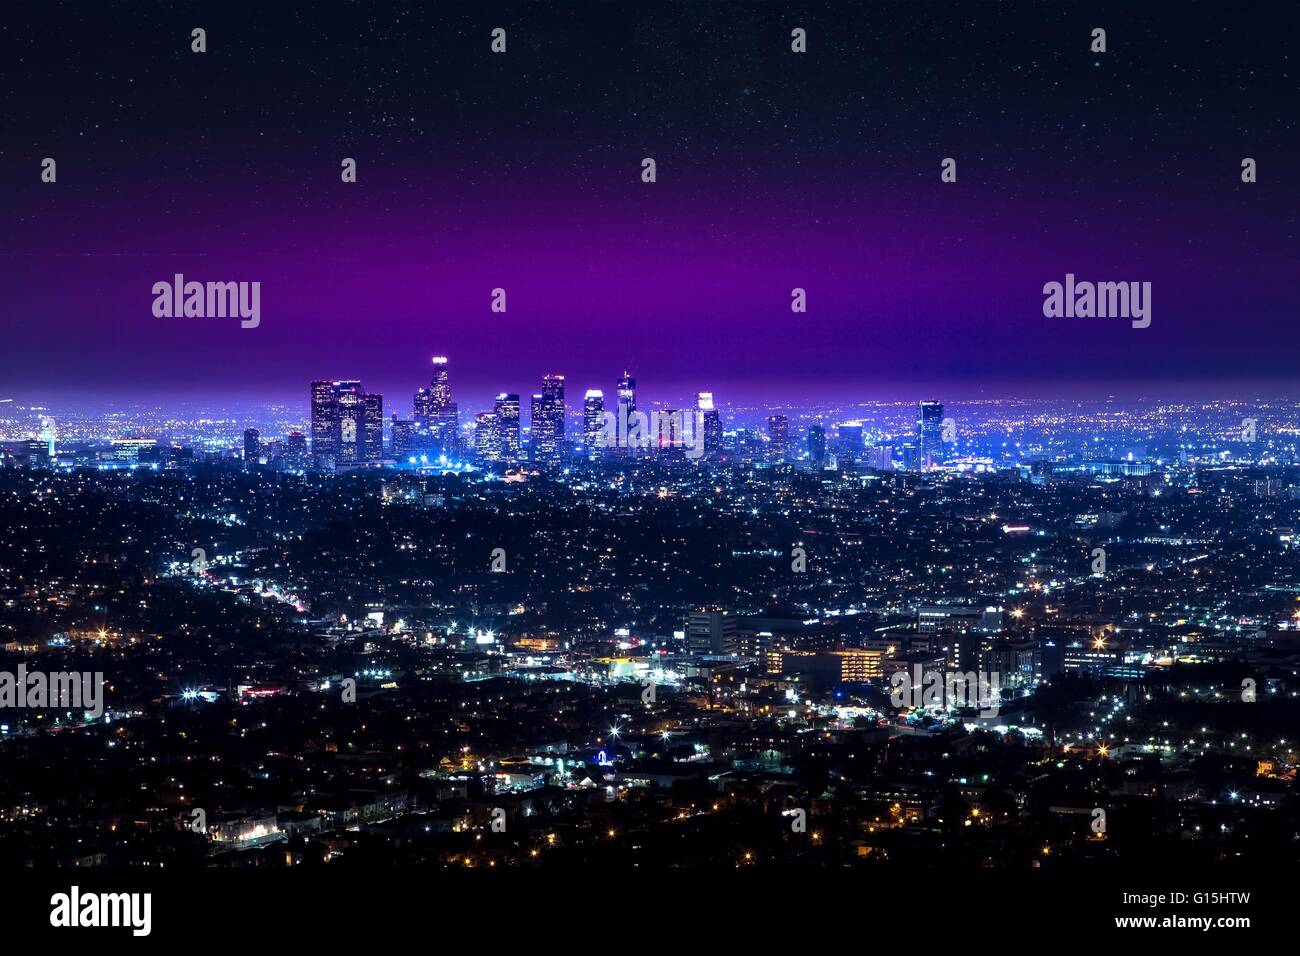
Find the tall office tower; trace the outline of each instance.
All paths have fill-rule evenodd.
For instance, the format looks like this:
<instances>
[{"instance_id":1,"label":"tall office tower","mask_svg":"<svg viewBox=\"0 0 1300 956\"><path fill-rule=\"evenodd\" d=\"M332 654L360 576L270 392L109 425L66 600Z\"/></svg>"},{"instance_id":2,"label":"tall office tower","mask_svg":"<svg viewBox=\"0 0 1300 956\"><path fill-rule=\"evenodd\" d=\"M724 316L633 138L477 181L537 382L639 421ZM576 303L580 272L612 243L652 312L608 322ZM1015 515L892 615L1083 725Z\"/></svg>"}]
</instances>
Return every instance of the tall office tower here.
<instances>
[{"instance_id":1,"label":"tall office tower","mask_svg":"<svg viewBox=\"0 0 1300 956\"><path fill-rule=\"evenodd\" d=\"M534 459L540 462L554 463L560 461L564 452L565 428L565 380L563 375L549 374L543 377L542 392L533 396L531 431Z\"/></svg>"},{"instance_id":2,"label":"tall office tower","mask_svg":"<svg viewBox=\"0 0 1300 956\"><path fill-rule=\"evenodd\" d=\"M823 466L826 460L826 441L824 428L820 425L812 425L807 432L807 448L812 463L817 467Z\"/></svg>"},{"instance_id":3,"label":"tall office tower","mask_svg":"<svg viewBox=\"0 0 1300 956\"><path fill-rule=\"evenodd\" d=\"M497 394L494 407L495 429L498 436L497 443L501 456L499 460L510 463L519 462L522 458L520 438L520 401L518 393L503 393Z\"/></svg>"},{"instance_id":4,"label":"tall office tower","mask_svg":"<svg viewBox=\"0 0 1300 956\"><path fill-rule=\"evenodd\" d=\"M314 381L311 385L311 448L314 468L321 470L332 470L337 456L337 433L335 413L335 386L342 384L328 381Z\"/></svg>"},{"instance_id":5,"label":"tall office tower","mask_svg":"<svg viewBox=\"0 0 1300 956\"><path fill-rule=\"evenodd\" d=\"M363 394L361 398L362 412L362 420L361 425L363 429L361 455L362 462L377 463L384 459L384 450L383 433L384 429L382 396L375 394Z\"/></svg>"},{"instance_id":6,"label":"tall office tower","mask_svg":"<svg viewBox=\"0 0 1300 956\"><path fill-rule=\"evenodd\" d=\"M408 461L420 453L415 439L416 425L414 421L400 419L393 412L390 427L392 457L400 464Z\"/></svg>"},{"instance_id":7,"label":"tall office tower","mask_svg":"<svg viewBox=\"0 0 1300 956\"><path fill-rule=\"evenodd\" d=\"M434 369L431 381L430 389L432 405L436 409L442 409L453 403L449 379L448 360L446 356L433 356L432 363Z\"/></svg>"},{"instance_id":8,"label":"tall office tower","mask_svg":"<svg viewBox=\"0 0 1300 956\"><path fill-rule=\"evenodd\" d=\"M621 434L625 432L630 435L633 430L632 418L636 410L636 380L630 376L630 372L625 369L622 377L617 384L617 398L618 432ZM629 447L616 449L623 454L629 454L634 451Z\"/></svg>"},{"instance_id":9,"label":"tall office tower","mask_svg":"<svg viewBox=\"0 0 1300 956\"><path fill-rule=\"evenodd\" d=\"M659 409L651 417L651 427L653 443L656 451L674 458L684 457L685 452L684 445L685 437L681 412L676 409Z\"/></svg>"},{"instance_id":10,"label":"tall office tower","mask_svg":"<svg viewBox=\"0 0 1300 956\"><path fill-rule=\"evenodd\" d=\"M335 406L337 411L338 431L338 451L335 463L335 468L356 466L364 462L364 410L361 400L361 393L358 386L358 391L345 391L337 396Z\"/></svg>"},{"instance_id":11,"label":"tall office tower","mask_svg":"<svg viewBox=\"0 0 1300 956\"><path fill-rule=\"evenodd\" d=\"M361 420L356 422L360 430L360 436L357 440L357 456L361 462L383 462L383 396L362 394L361 398Z\"/></svg>"},{"instance_id":12,"label":"tall office tower","mask_svg":"<svg viewBox=\"0 0 1300 956\"><path fill-rule=\"evenodd\" d=\"M381 461L383 457L382 433L383 427L381 396L364 393L359 380L317 381L312 383L312 454L314 466L319 469L330 470Z\"/></svg>"},{"instance_id":13,"label":"tall office tower","mask_svg":"<svg viewBox=\"0 0 1300 956\"><path fill-rule=\"evenodd\" d=\"M709 392L698 392L697 397L697 408L696 427L703 427L703 445L704 457L709 458L715 457L721 451L722 439L722 429L719 412L714 405L713 394Z\"/></svg>"},{"instance_id":14,"label":"tall office tower","mask_svg":"<svg viewBox=\"0 0 1300 956\"><path fill-rule=\"evenodd\" d=\"M45 445L48 458L52 460L55 456L55 443L57 432L57 427L55 419L49 416L40 416L40 429L37 438Z\"/></svg>"},{"instance_id":15,"label":"tall office tower","mask_svg":"<svg viewBox=\"0 0 1300 956\"><path fill-rule=\"evenodd\" d=\"M255 470L259 464L261 453L260 431L255 428L247 428L243 434L244 456L244 469L248 471Z\"/></svg>"},{"instance_id":16,"label":"tall office tower","mask_svg":"<svg viewBox=\"0 0 1300 956\"><path fill-rule=\"evenodd\" d=\"M880 444L871 448L868 453L868 466L874 469L884 471L893 471L893 462L894 450L892 445Z\"/></svg>"},{"instance_id":17,"label":"tall office tower","mask_svg":"<svg viewBox=\"0 0 1300 956\"><path fill-rule=\"evenodd\" d=\"M943 463L946 458L942 437L943 431L943 404L936 401L922 401L920 405L920 416L917 423L919 466L919 470L924 470Z\"/></svg>"},{"instance_id":18,"label":"tall office tower","mask_svg":"<svg viewBox=\"0 0 1300 956\"><path fill-rule=\"evenodd\" d=\"M418 430L428 435L428 450L453 457L459 452L459 429L458 404L452 400L448 369L448 359L444 356L435 356L432 361L434 370L430 387L418 389L414 399L414 417Z\"/></svg>"},{"instance_id":19,"label":"tall office tower","mask_svg":"<svg viewBox=\"0 0 1300 956\"><path fill-rule=\"evenodd\" d=\"M530 401L530 421L528 449L524 456L539 463L544 460L538 449L539 430L544 432L548 426L544 423L545 415L543 408L543 397L540 392L531 394Z\"/></svg>"},{"instance_id":20,"label":"tall office tower","mask_svg":"<svg viewBox=\"0 0 1300 956\"><path fill-rule=\"evenodd\" d=\"M585 392L583 411L583 441L585 454L590 460L599 457L601 453L601 438L604 422L604 402L603 391L596 389L590 389Z\"/></svg>"},{"instance_id":21,"label":"tall office tower","mask_svg":"<svg viewBox=\"0 0 1300 956\"><path fill-rule=\"evenodd\" d=\"M306 436L301 432L295 430L290 432L286 437L284 459L284 467L291 470L305 470L308 464L307 445Z\"/></svg>"},{"instance_id":22,"label":"tall office tower","mask_svg":"<svg viewBox=\"0 0 1300 956\"><path fill-rule=\"evenodd\" d=\"M864 449L864 432L862 422L858 421L838 423L837 428L837 458L857 461L862 457Z\"/></svg>"},{"instance_id":23,"label":"tall office tower","mask_svg":"<svg viewBox=\"0 0 1300 956\"><path fill-rule=\"evenodd\" d=\"M719 607L701 607L690 612L685 630L688 653L703 655L728 655L736 653L738 645L737 626L737 618Z\"/></svg>"},{"instance_id":24,"label":"tall office tower","mask_svg":"<svg viewBox=\"0 0 1300 956\"><path fill-rule=\"evenodd\" d=\"M496 413L490 411L485 411L477 414L475 418L475 429L474 440L476 457L482 462L498 462L502 460Z\"/></svg>"},{"instance_id":25,"label":"tall office tower","mask_svg":"<svg viewBox=\"0 0 1300 956\"><path fill-rule=\"evenodd\" d=\"M635 412L636 408L636 380L630 376L630 372L625 369L622 377L617 384L617 398L620 408L625 408L628 413Z\"/></svg>"},{"instance_id":26,"label":"tall office tower","mask_svg":"<svg viewBox=\"0 0 1300 956\"><path fill-rule=\"evenodd\" d=\"M769 442L768 453L771 460L777 462L786 460L788 453L788 417L784 415L772 415L767 418L767 427Z\"/></svg>"}]
</instances>

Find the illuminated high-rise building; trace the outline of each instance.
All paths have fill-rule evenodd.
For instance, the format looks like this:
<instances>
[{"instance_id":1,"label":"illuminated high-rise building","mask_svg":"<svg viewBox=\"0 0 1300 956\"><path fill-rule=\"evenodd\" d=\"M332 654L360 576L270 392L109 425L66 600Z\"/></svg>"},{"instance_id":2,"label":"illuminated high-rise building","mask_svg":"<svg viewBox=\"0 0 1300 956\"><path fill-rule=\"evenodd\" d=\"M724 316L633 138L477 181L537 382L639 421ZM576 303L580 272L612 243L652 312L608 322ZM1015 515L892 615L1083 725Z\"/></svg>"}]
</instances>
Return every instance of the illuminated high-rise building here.
<instances>
[{"instance_id":1,"label":"illuminated high-rise building","mask_svg":"<svg viewBox=\"0 0 1300 956\"><path fill-rule=\"evenodd\" d=\"M416 438L416 426L415 421L399 419L394 412L390 421L390 437L392 456L398 463L408 462L422 452Z\"/></svg>"},{"instance_id":2,"label":"illuminated high-rise building","mask_svg":"<svg viewBox=\"0 0 1300 956\"><path fill-rule=\"evenodd\" d=\"M620 434L626 433L631 434L633 430L633 416L636 411L636 381L625 368L622 378L618 381L616 394L617 398L618 430ZM628 446L618 450L624 454L631 453L632 449Z\"/></svg>"},{"instance_id":3,"label":"illuminated high-rise building","mask_svg":"<svg viewBox=\"0 0 1300 956\"><path fill-rule=\"evenodd\" d=\"M767 428L769 441L768 450L768 457L775 462L780 462L786 460L788 453L788 433L789 421L787 415L770 415L767 420Z\"/></svg>"},{"instance_id":4,"label":"illuminated high-rise building","mask_svg":"<svg viewBox=\"0 0 1300 956\"><path fill-rule=\"evenodd\" d=\"M807 446L809 457L815 466L820 467L824 465L826 460L826 440L824 427L820 425L811 425L807 432Z\"/></svg>"},{"instance_id":5,"label":"illuminated high-rise building","mask_svg":"<svg viewBox=\"0 0 1300 956\"><path fill-rule=\"evenodd\" d=\"M364 406L361 400L362 391L344 392L337 397L336 404L339 427L339 441L336 467L356 466L364 462L364 442L365 438L364 415Z\"/></svg>"},{"instance_id":6,"label":"illuminated high-rise building","mask_svg":"<svg viewBox=\"0 0 1300 956\"><path fill-rule=\"evenodd\" d=\"M335 409L335 389L346 383L325 381L314 381L311 385L311 448L314 468L321 470L332 470L337 454L337 443Z\"/></svg>"},{"instance_id":7,"label":"illuminated high-rise building","mask_svg":"<svg viewBox=\"0 0 1300 956\"><path fill-rule=\"evenodd\" d=\"M248 428L243 432L244 456L244 469L250 471L255 470L259 464L261 453L260 431L255 428Z\"/></svg>"},{"instance_id":8,"label":"illuminated high-rise building","mask_svg":"<svg viewBox=\"0 0 1300 956\"><path fill-rule=\"evenodd\" d=\"M430 386L417 391L414 398L414 419L419 436L412 436L412 444L425 450L454 457L459 453L459 427L458 404L453 401L448 371L448 359L444 356L434 356L433 361L433 374Z\"/></svg>"},{"instance_id":9,"label":"illuminated high-rise building","mask_svg":"<svg viewBox=\"0 0 1300 956\"><path fill-rule=\"evenodd\" d=\"M656 411L651 420L652 438L658 452L672 458L681 458L685 455L684 444L686 439L684 422L682 414L679 409L665 408Z\"/></svg>"},{"instance_id":10,"label":"illuminated high-rise building","mask_svg":"<svg viewBox=\"0 0 1300 956\"><path fill-rule=\"evenodd\" d=\"M918 442L906 442L900 447L901 468L906 471L919 471L925 469L925 462L921 455L921 450Z\"/></svg>"},{"instance_id":11,"label":"illuminated high-rise building","mask_svg":"<svg viewBox=\"0 0 1300 956\"><path fill-rule=\"evenodd\" d=\"M837 426L837 441L836 450L837 458L843 461L859 461L864 453L864 427L862 422L858 421L841 422Z\"/></svg>"},{"instance_id":12,"label":"illuminated high-rise building","mask_svg":"<svg viewBox=\"0 0 1300 956\"><path fill-rule=\"evenodd\" d=\"M522 458L520 435L520 400L518 394L502 392L496 396L493 413L495 417L494 429L497 434L496 442L500 456L498 460L509 463L519 462Z\"/></svg>"},{"instance_id":13,"label":"illuminated high-rise building","mask_svg":"<svg viewBox=\"0 0 1300 956\"><path fill-rule=\"evenodd\" d=\"M55 419L49 416L40 416L40 429L37 437L46 447L47 458L53 460L55 456L55 443L57 432L57 427Z\"/></svg>"},{"instance_id":14,"label":"illuminated high-rise building","mask_svg":"<svg viewBox=\"0 0 1300 956\"><path fill-rule=\"evenodd\" d=\"M380 462L383 457L383 432L382 397L376 394L366 394L358 380L314 381L311 387L311 419L313 464L319 470L333 470Z\"/></svg>"},{"instance_id":15,"label":"illuminated high-rise building","mask_svg":"<svg viewBox=\"0 0 1300 956\"><path fill-rule=\"evenodd\" d=\"M625 369L622 377L617 384L617 399L620 407L625 407L629 413L636 411L636 380L631 376L629 371Z\"/></svg>"},{"instance_id":16,"label":"illuminated high-rise building","mask_svg":"<svg viewBox=\"0 0 1300 956\"><path fill-rule=\"evenodd\" d=\"M285 468L297 471L305 470L308 464L307 445L307 438L302 432L292 431L286 436L283 463Z\"/></svg>"},{"instance_id":17,"label":"illuminated high-rise building","mask_svg":"<svg viewBox=\"0 0 1300 956\"><path fill-rule=\"evenodd\" d=\"M446 356L434 356L431 361L434 369L429 389L432 405L436 409L444 408L453 403L448 372L448 360Z\"/></svg>"},{"instance_id":18,"label":"illuminated high-rise building","mask_svg":"<svg viewBox=\"0 0 1300 956\"><path fill-rule=\"evenodd\" d=\"M538 392L531 395L530 400L529 456L533 460L539 462L544 461L538 446L539 440L539 434L547 430L548 424L545 420L544 402L542 393Z\"/></svg>"},{"instance_id":19,"label":"illuminated high-rise building","mask_svg":"<svg viewBox=\"0 0 1300 956\"><path fill-rule=\"evenodd\" d=\"M713 394L709 392L698 392L697 397L697 408L696 425L703 428L703 445L704 457L709 458L715 457L721 451L722 441L722 429L719 412L714 405Z\"/></svg>"},{"instance_id":20,"label":"illuminated high-rise building","mask_svg":"<svg viewBox=\"0 0 1300 956\"><path fill-rule=\"evenodd\" d=\"M920 416L917 423L919 470L924 470L943 463L947 458L943 440L943 418L944 408L941 402L933 401L922 401L920 405Z\"/></svg>"},{"instance_id":21,"label":"illuminated high-rise building","mask_svg":"<svg viewBox=\"0 0 1300 956\"><path fill-rule=\"evenodd\" d=\"M533 396L531 419L531 434L534 460L541 462L556 463L563 457L565 436L565 380L563 375L549 374L543 377L542 392Z\"/></svg>"},{"instance_id":22,"label":"illuminated high-rise building","mask_svg":"<svg viewBox=\"0 0 1300 956\"><path fill-rule=\"evenodd\" d=\"M502 461L502 455L496 414L490 410L478 413L475 417L475 431L474 435L475 453L478 460L482 462L497 462Z\"/></svg>"},{"instance_id":23,"label":"illuminated high-rise building","mask_svg":"<svg viewBox=\"0 0 1300 956\"><path fill-rule=\"evenodd\" d=\"M344 391L336 397L335 407L338 429L338 449L335 460L335 468L353 467L364 462L363 446L365 434L364 423L364 407L361 400L362 391Z\"/></svg>"},{"instance_id":24,"label":"illuminated high-rise building","mask_svg":"<svg viewBox=\"0 0 1300 956\"><path fill-rule=\"evenodd\" d=\"M590 389L585 392L583 411L583 442L586 455L590 458L598 457L601 451L601 438L604 422L604 400L603 391L596 389Z\"/></svg>"},{"instance_id":25,"label":"illuminated high-rise building","mask_svg":"<svg viewBox=\"0 0 1300 956\"><path fill-rule=\"evenodd\" d=\"M369 463L378 463L384 459L384 426L382 397L377 394L365 394L361 396L362 408L362 426L363 430L361 456L362 461Z\"/></svg>"}]
</instances>

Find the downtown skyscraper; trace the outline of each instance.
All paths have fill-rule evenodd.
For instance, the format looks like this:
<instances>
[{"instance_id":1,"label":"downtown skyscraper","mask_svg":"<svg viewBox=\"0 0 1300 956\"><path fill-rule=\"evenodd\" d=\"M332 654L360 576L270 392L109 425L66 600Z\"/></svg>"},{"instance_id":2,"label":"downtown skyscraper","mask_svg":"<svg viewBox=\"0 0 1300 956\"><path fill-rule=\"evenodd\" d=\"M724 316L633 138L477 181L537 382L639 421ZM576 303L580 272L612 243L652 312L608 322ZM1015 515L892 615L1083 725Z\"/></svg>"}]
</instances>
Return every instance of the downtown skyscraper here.
<instances>
[{"instance_id":1,"label":"downtown skyscraper","mask_svg":"<svg viewBox=\"0 0 1300 956\"><path fill-rule=\"evenodd\" d=\"M563 458L565 441L565 379L563 375L549 374L543 377L542 392L532 395L531 418L531 438L533 459L540 463L557 463Z\"/></svg>"},{"instance_id":2,"label":"downtown skyscraper","mask_svg":"<svg viewBox=\"0 0 1300 956\"><path fill-rule=\"evenodd\" d=\"M243 434L244 456L244 469L250 471L255 470L259 464L262 448L260 431L256 428L247 428Z\"/></svg>"},{"instance_id":3,"label":"downtown skyscraper","mask_svg":"<svg viewBox=\"0 0 1300 956\"><path fill-rule=\"evenodd\" d=\"M601 450L601 437L604 424L604 398L603 391L596 389L590 389L585 392L583 408L583 445L585 454L590 460L599 457Z\"/></svg>"},{"instance_id":4,"label":"downtown skyscraper","mask_svg":"<svg viewBox=\"0 0 1300 956\"><path fill-rule=\"evenodd\" d=\"M702 422L704 455L708 458L712 458L718 455L721 450L722 442L722 426L719 412L715 406L712 392L698 392L697 397L697 410L698 420Z\"/></svg>"},{"instance_id":5,"label":"downtown skyscraper","mask_svg":"<svg viewBox=\"0 0 1300 956\"><path fill-rule=\"evenodd\" d=\"M442 454L455 457L459 450L459 429L458 404L453 400L448 370L448 359L444 356L435 356L432 360L434 370L430 386L417 390L414 399L414 411L415 433L412 437L412 444L425 453Z\"/></svg>"},{"instance_id":6,"label":"downtown skyscraper","mask_svg":"<svg viewBox=\"0 0 1300 956\"><path fill-rule=\"evenodd\" d=\"M311 383L311 432L313 465L316 469L331 471L383 461L383 422L382 399L380 395L366 393L358 380L317 381Z\"/></svg>"},{"instance_id":7,"label":"downtown skyscraper","mask_svg":"<svg viewBox=\"0 0 1300 956\"><path fill-rule=\"evenodd\" d=\"M818 423L809 427L807 431L807 449L810 460L817 469L825 465L826 458L826 439L824 427Z\"/></svg>"},{"instance_id":8,"label":"downtown skyscraper","mask_svg":"<svg viewBox=\"0 0 1300 956\"><path fill-rule=\"evenodd\" d=\"M624 429L631 430L633 420L636 410L636 380L631 376L629 371L625 369L622 377L617 384L616 394L618 422L620 432ZM624 454L631 454L631 448L625 447L619 450Z\"/></svg>"},{"instance_id":9,"label":"downtown skyscraper","mask_svg":"<svg viewBox=\"0 0 1300 956\"><path fill-rule=\"evenodd\" d=\"M500 393L496 398L494 410L502 458L506 462L519 462L522 458L522 449L520 437L520 400L518 395L513 393Z\"/></svg>"},{"instance_id":10,"label":"downtown skyscraper","mask_svg":"<svg viewBox=\"0 0 1300 956\"><path fill-rule=\"evenodd\" d=\"M768 454L769 459L774 462L781 462L787 459L789 448L789 418L784 415L777 414L767 417L767 428L769 441Z\"/></svg>"},{"instance_id":11,"label":"downtown skyscraper","mask_svg":"<svg viewBox=\"0 0 1300 956\"><path fill-rule=\"evenodd\" d=\"M496 395L493 410L479 413L476 417L475 442L476 455L480 461L487 463L516 463L522 460L520 433L520 401L518 393L503 393Z\"/></svg>"},{"instance_id":12,"label":"downtown skyscraper","mask_svg":"<svg viewBox=\"0 0 1300 956\"><path fill-rule=\"evenodd\" d=\"M922 401L920 405L917 425L918 447L918 470L925 470L942 463L946 457L943 439L943 424L944 407L942 403L937 401Z\"/></svg>"}]
</instances>

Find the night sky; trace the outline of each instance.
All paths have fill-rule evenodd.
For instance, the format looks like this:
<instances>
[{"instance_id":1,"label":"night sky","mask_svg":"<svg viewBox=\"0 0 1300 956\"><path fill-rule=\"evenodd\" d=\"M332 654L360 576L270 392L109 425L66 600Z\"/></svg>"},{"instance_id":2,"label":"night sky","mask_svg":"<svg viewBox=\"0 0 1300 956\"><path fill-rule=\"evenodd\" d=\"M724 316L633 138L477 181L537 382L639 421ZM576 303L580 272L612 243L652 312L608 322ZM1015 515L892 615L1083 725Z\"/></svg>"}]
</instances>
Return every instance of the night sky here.
<instances>
[{"instance_id":1,"label":"night sky","mask_svg":"<svg viewBox=\"0 0 1300 956\"><path fill-rule=\"evenodd\" d=\"M626 363L652 398L712 388L722 400L1074 394L1171 392L1217 397L1291 388L1300 337L1298 83L1294 31L1270 5L1086 3L731 4L82 3L5 5L0 32L0 396L36 401L79 395L303 397L310 378L358 377L403 412L434 354L449 354L463 411L498 389L532 393L546 371L568 374L571 405L588 386L609 390ZM1070 272L1082 279L1152 282L1152 326L1138 331L1123 319L1044 319L1042 286ZM261 327L241 330L237 319L154 318L150 287L179 271L188 279L262 282ZM341 158L357 158L358 183L340 182ZM790 289L807 289L808 313L790 312ZM1092 27L1106 28L1108 53L1090 53ZM941 158L957 159L957 183L940 183ZM208 53L191 53L191 28L207 29ZM58 160L58 183L39 181L44 156ZM808 53L790 52L792 28L808 30ZM507 289L507 314L489 311L492 288ZM1257 159L1259 182L1241 183L1242 158ZM490 52L492 28L507 29L507 53ZM645 156L657 160L658 182L640 182Z\"/></svg>"}]
</instances>

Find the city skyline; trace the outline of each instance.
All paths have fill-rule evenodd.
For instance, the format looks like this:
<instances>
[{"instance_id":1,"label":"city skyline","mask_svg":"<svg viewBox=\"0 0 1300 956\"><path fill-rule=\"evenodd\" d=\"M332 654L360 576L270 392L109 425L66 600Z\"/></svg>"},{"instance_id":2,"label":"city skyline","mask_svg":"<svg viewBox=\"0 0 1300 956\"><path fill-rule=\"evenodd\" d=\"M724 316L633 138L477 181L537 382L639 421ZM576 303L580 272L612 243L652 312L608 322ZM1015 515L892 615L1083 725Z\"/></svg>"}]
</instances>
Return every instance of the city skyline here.
<instances>
[{"instance_id":1,"label":"city skyline","mask_svg":"<svg viewBox=\"0 0 1300 956\"><path fill-rule=\"evenodd\" d=\"M693 404L703 388L716 397L719 405L744 411L747 416L763 417L769 410L810 413L824 408L919 403L943 390L949 403L1017 402L1139 405L1164 402L1287 401L1300 397L1300 378L1284 384L1205 382L1179 385L1157 382L1119 386L1111 382L1095 382L1090 389L1036 387L1023 384L1000 387L959 386L952 391L930 388L919 382L896 385L841 386L817 395L793 386L787 391L741 385L735 392L711 387L713 380L695 379L685 382L675 375L664 382L648 378L649 388L639 389L656 408ZM69 411L76 413L126 411L134 408L236 410L247 415L256 410L300 403L300 385L260 394L245 392L118 393L112 390L68 391L47 387L11 388L0 397L0 412L5 405ZM490 409L503 389L529 395L535 385L553 374L567 381L567 392L576 395L592 390L615 396L620 368L626 369L629 363L616 363L599 379L583 382L563 370L539 365L533 373L505 380L472 357L456 360L458 407L471 412ZM373 392L387 397L387 417L420 418L420 403L431 389L413 370L399 379L390 368L387 374L366 382L379 381ZM316 380L361 381L364 376L316 376ZM443 354L427 359L436 368L450 359ZM355 366L346 361L332 363L345 372Z\"/></svg>"},{"instance_id":2,"label":"city skyline","mask_svg":"<svg viewBox=\"0 0 1300 956\"><path fill-rule=\"evenodd\" d=\"M432 386L415 390L415 416L405 418L358 380L313 381L307 403L210 411L133 407L55 415L55 409L0 401L0 464L25 461L24 449L37 447L61 468L76 468L92 461L129 464L137 451L193 448L212 460L253 455L278 470L334 472L361 467L520 464L566 467L584 461L629 464L679 447L688 461L716 458L742 465L760 461L797 463L806 468L861 466L884 471L974 471L1047 463L1125 460L1156 468L1177 460L1261 465L1292 460L1300 446L1300 403L1291 400L1160 402L1006 400L951 402L945 399L775 408L718 404L710 391L678 405L644 401L626 369L618 381L617 401L606 402L601 390L590 389L572 406L564 398L563 375L543 375L543 392L533 392L527 417L518 393L498 393L489 407L460 419L449 359L435 358Z\"/></svg>"}]
</instances>

